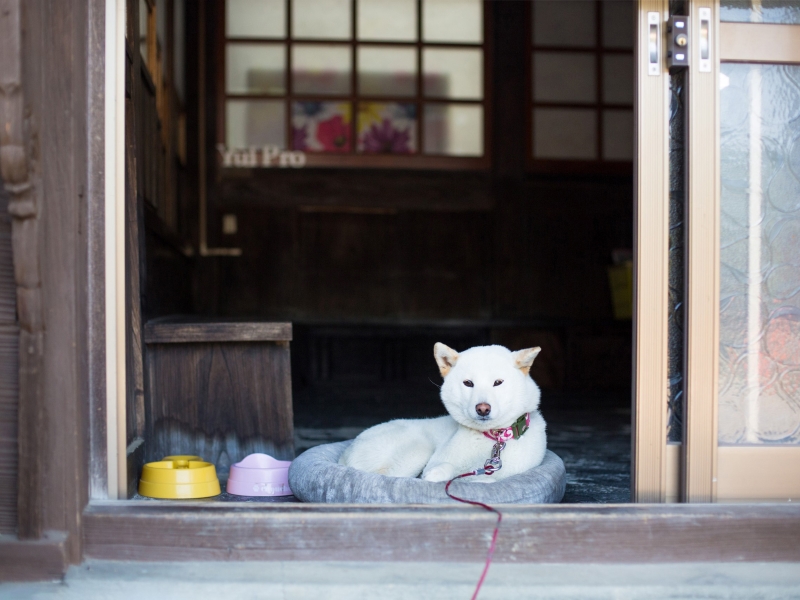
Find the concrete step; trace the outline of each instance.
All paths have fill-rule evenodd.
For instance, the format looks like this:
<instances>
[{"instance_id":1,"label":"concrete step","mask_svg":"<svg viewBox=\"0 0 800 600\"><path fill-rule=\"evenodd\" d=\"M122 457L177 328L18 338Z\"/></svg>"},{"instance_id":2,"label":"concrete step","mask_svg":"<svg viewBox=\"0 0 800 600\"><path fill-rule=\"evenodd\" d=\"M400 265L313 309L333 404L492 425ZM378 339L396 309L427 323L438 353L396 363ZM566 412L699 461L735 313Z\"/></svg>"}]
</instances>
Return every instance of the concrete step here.
<instances>
[{"instance_id":1,"label":"concrete step","mask_svg":"<svg viewBox=\"0 0 800 600\"><path fill-rule=\"evenodd\" d=\"M133 599L176 599L199 600L210 598L230 600L264 598L286 600L431 600L470 599L481 571L483 564L443 563L267 562L229 563L225 562L147 563L90 561L69 570L63 582L16 584L0 584L0 599L37 599L54 598L82 600ZM493 564L480 594L480 600L537 599L547 600L602 599L625 600L676 599L775 600L800 598L800 564L772 563L696 563L690 564L628 565L568 564Z\"/></svg>"}]
</instances>

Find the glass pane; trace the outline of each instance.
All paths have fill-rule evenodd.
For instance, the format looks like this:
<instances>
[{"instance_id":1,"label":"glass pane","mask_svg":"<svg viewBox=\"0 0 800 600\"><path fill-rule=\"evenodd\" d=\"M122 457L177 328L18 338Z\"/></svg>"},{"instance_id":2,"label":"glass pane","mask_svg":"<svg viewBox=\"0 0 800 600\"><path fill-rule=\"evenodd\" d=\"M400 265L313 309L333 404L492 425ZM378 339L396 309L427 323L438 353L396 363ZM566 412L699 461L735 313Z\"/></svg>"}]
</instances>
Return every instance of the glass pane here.
<instances>
[{"instance_id":1,"label":"glass pane","mask_svg":"<svg viewBox=\"0 0 800 600\"><path fill-rule=\"evenodd\" d=\"M635 26L634 22L633 3L629 0L605 0L602 6L603 47L633 49Z\"/></svg>"},{"instance_id":2,"label":"glass pane","mask_svg":"<svg viewBox=\"0 0 800 600\"><path fill-rule=\"evenodd\" d=\"M612 160L629 161L633 159L633 112L628 110L605 110L603 114L603 160Z\"/></svg>"},{"instance_id":3,"label":"glass pane","mask_svg":"<svg viewBox=\"0 0 800 600\"><path fill-rule=\"evenodd\" d=\"M269 94L280 95L285 93L285 47L281 45L243 44L226 44L226 93L231 94Z\"/></svg>"},{"instance_id":4,"label":"glass pane","mask_svg":"<svg viewBox=\"0 0 800 600\"><path fill-rule=\"evenodd\" d=\"M583 159L588 160L597 158L597 132L596 119L597 115L595 110L575 109L535 108L533 112L533 137L534 157L544 159Z\"/></svg>"},{"instance_id":5,"label":"glass pane","mask_svg":"<svg viewBox=\"0 0 800 600\"><path fill-rule=\"evenodd\" d=\"M678 70L670 74L669 141L669 235L668 268L668 369L667 442L683 442L684 392L684 366L683 362L685 343L684 320L685 291L684 270L685 232L684 225L684 208L687 196L686 189L686 169L684 154L686 136L684 127L686 111L684 99L686 88L686 70Z\"/></svg>"},{"instance_id":6,"label":"glass pane","mask_svg":"<svg viewBox=\"0 0 800 600\"><path fill-rule=\"evenodd\" d=\"M578 102L595 103L597 98L596 81L596 59L594 54L582 53L534 52L533 68L534 72L533 85L533 94L534 100L542 102Z\"/></svg>"},{"instance_id":7,"label":"glass pane","mask_svg":"<svg viewBox=\"0 0 800 600\"><path fill-rule=\"evenodd\" d=\"M409 154L416 151L416 105L409 103L360 103L358 113L358 151L366 153Z\"/></svg>"},{"instance_id":8,"label":"glass pane","mask_svg":"<svg viewBox=\"0 0 800 600\"><path fill-rule=\"evenodd\" d=\"M335 153L350 152L352 146L351 141L351 108L349 103L343 102L292 102L292 149L310 152L320 152Z\"/></svg>"},{"instance_id":9,"label":"glass pane","mask_svg":"<svg viewBox=\"0 0 800 600\"><path fill-rule=\"evenodd\" d=\"M286 0L227 0L226 9L226 35L230 38L286 38Z\"/></svg>"},{"instance_id":10,"label":"glass pane","mask_svg":"<svg viewBox=\"0 0 800 600\"><path fill-rule=\"evenodd\" d=\"M800 444L800 66L722 64L720 77L721 151L720 361L719 368L719 442L729 444L758 444L765 443Z\"/></svg>"},{"instance_id":11,"label":"glass pane","mask_svg":"<svg viewBox=\"0 0 800 600\"><path fill-rule=\"evenodd\" d=\"M481 99L483 95L483 55L481 50L461 49L446 49L424 48L423 55L424 91L426 96L431 97L466 99Z\"/></svg>"},{"instance_id":12,"label":"glass pane","mask_svg":"<svg viewBox=\"0 0 800 600\"><path fill-rule=\"evenodd\" d=\"M800 24L800 0L722 0L720 7L720 20L732 22L760 22L767 23Z\"/></svg>"},{"instance_id":13,"label":"glass pane","mask_svg":"<svg viewBox=\"0 0 800 600\"><path fill-rule=\"evenodd\" d=\"M294 45L292 49L292 62L293 92L297 94L317 94L348 95L351 90L351 47L335 45Z\"/></svg>"},{"instance_id":14,"label":"glass pane","mask_svg":"<svg viewBox=\"0 0 800 600\"><path fill-rule=\"evenodd\" d=\"M423 42L442 42L481 43L483 39L483 29L482 0L423 0Z\"/></svg>"},{"instance_id":15,"label":"glass pane","mask_svg":"<svg viewBox=\"0 0 800 600\"><path fill-rule=\"evenodd\" d=\"M238 149L268 145L277 146L281 149L285 148L285 107L283 101L263 100L228 100L226 104L226 142L228 147L232 149Z\"/></svg>"},{"instance_id":16,"label":"glass pane","mask_svg":"<svg viewBox=\"0 0 800 600\"><path fill-rule=\"evenodd\" d=\"M148 33L149 35L148 26L149 6L146 0L139 0L139 44L140 52L144 65L148 68Z\"/></svg>"},{"instance_id":17,"label":"glass pane","mask_svg":"<svg viewBox=\"0 0 800 600\"><path fill-rule=\"evenodd\" d=\"M417 41L417 0L359 0L357 4L357 24L358 38L364 40L391 41Z\"/></svg>"},{"instance_id":18,"label":"glass pane","mask_svg":"<svg viewBox=\"0 0 800 600\"><path fill-rule=\"evenodd\" d=\"M352 22L351 7L352 0L292 0L292 36L297 38L320 39L348 39L352 37L351 26Z\"/></svg>"},{"instance_id":19,"label":"glass pane","mask_svg":"<svg viewBox=\"0 0 800 600\"><path fill-rule=\"evenodd\" d=\"M371 96L412 96L416 95L417 49L411 48L362 46L357 49L359 94Z\"/></svg>"},{"instance_id":20,"label":"glass pane","mask_svg":"<svg viewBox=\"0 0 800 600\"><path fill-rule=\"evenodd\" d=\"M535 45L550 46L583 47L594 47L596 43L595 8L595 2L578 0L574 1L560 1L542 0L532 2L533 34L533 41Z\"/></svg>"},{"instance_id":21,"label":"glass pane","mask_svg":"<svg viewBox=\"0 0 800 600\"><path fill-rule=\"evenodd\" d=\"M425 153L430 154L461 156L481 156L483 152L483 107L479 105L447 104L425 104L424 115L424 139Z\"/></svg>"},{"instance_id":22,"label":"glass pane","mask_svg":"<svg viewBox=\"0 0 800 600\"><path fill-rule=\"evenodd\" d=\"M634 96L634 77L633 56L626 54L605 54L603 58L603 102L611 104L623 104L632 105Z\"/></svg>"}]
</instances>

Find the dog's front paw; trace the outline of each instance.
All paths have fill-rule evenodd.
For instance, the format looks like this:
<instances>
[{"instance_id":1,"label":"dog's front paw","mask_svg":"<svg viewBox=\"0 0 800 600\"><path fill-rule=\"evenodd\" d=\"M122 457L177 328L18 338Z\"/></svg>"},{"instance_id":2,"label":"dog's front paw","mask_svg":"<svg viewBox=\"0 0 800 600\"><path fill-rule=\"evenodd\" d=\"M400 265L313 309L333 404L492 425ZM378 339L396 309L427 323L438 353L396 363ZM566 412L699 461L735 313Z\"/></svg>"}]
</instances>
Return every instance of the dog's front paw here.
<instances>
[{"instance_id":1,"label":"dog's front paw","mask_svg":"<svg viewBox=\"0 0 800 600\"><path fill-rule=\"evenodd\" d=\"M422 475L422 480L433 482L443 482L452 479L456 474L453 466L447 463L443 463L425 470Z\"/></svg>"}]
</instances>

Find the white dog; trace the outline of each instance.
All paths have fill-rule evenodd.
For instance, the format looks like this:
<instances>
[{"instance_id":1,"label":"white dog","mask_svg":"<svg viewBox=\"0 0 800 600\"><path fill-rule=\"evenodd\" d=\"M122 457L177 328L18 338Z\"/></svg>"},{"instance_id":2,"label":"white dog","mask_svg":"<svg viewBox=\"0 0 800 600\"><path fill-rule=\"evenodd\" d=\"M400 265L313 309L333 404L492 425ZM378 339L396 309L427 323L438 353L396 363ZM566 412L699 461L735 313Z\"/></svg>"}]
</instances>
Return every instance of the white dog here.
<instances>
[{"instance_id":1,"label":"white dog","mask_svg":"<svg viewBox=\"0 0 800 600\"><path fill-rule=\"evenodd\" d=\"M491 482L521 473L540 464L546 451L545 422L539 412L540 390L529 375L531 365L540 351L538 347L513 352L499 345L475 347L459 353L440 342L434 345L434 355L444 380L441 390L441 399L449 414L440 418L395 420L375 426L361 433L341 456L339 463L361 470L396 477L421 477L426 481L441 482L483 467L495 452L502 462L502 467L490 476L475 477L474 481Z\"/></svg>"}]
</instances>

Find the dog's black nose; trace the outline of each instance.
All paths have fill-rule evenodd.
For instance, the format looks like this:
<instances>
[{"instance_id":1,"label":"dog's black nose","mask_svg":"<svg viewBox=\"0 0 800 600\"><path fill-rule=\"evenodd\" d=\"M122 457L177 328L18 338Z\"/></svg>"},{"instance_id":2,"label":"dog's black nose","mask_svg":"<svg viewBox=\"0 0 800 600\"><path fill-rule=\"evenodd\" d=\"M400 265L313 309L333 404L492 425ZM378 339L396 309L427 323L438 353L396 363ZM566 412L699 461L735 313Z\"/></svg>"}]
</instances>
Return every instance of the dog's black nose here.
<instances>
[{"instance_id":1,"label":"dog's black nose","mask_svg":"<svg viewBox=\"0 0 800 600\"><path fill-rule=\"evenodd\" d=\"M489 415L491 411L491 406L486 403L478 403L475 408L477 414L482 417L485 417Z\"/></svg>"}]
</instances>

